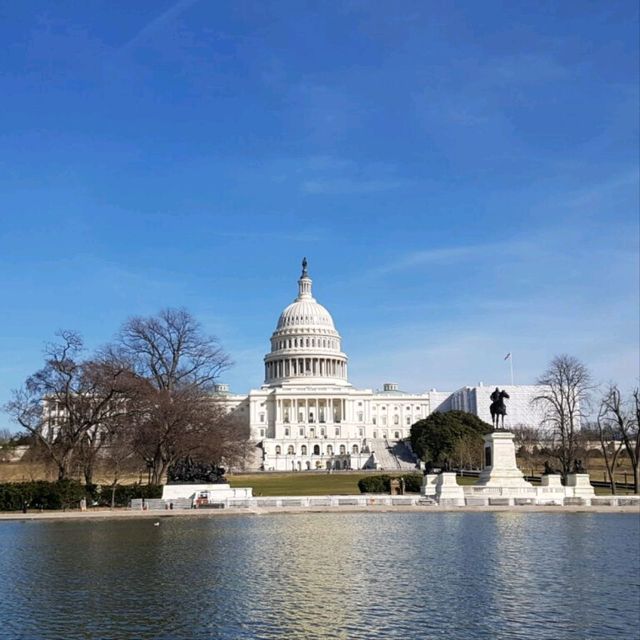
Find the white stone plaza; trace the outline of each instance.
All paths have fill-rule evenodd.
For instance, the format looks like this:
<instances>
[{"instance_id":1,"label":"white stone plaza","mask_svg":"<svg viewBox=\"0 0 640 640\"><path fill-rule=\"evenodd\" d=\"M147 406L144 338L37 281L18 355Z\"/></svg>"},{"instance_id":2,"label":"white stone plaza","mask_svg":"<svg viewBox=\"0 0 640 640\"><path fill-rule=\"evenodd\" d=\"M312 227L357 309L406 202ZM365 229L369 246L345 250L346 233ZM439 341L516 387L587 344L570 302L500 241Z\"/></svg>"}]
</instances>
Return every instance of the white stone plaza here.
<instances>
[{"instance_id":1,"label":"white stone plaza","mask_svg":"<svg viewBox=\"0 0 640 640\"><path fill-rule=\"evenodd\" d=\"M271 347L264 359L264 385L244 395L230 393L227 385L218 385L215 392L228 409L250 427L251 440L256 443L259 453L255 458L254 468L269 471L291 471L347 469L410 469L415 467L413 456L404 441L409 437L411 425L435 411L462 410L472 413L490 423L489 405L490 386L464 387L453 393L431 390L418 393L403 392L395 383L384 383L381 390L355 389L348 381L348 359L330 313L313 297L312 284L305 259L295 300L282 311L271 339ZM502 386L511 396L506 426L539 426L541 417L530 403L537 390L535 386Z\"/></svg>"}]
</instances>

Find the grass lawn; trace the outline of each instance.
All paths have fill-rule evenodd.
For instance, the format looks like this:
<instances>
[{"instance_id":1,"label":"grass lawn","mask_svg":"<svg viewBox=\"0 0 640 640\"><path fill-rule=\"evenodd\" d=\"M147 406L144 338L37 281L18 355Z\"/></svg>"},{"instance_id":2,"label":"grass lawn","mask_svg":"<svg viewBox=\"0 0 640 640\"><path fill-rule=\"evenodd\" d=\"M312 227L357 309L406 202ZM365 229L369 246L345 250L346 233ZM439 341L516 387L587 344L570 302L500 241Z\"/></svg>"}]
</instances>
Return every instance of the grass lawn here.
<instances>
[{"instance_id":1,"label":"grass lawn","mask_svg":"<svg viewBox=\"0 0 640 640\"><path fill-rule=\"evenodd\" d=\"M325 473L276 473L269 472L258 474L248 474L226 475L231 487L251 487L255 496L333 495L360 494L357 484L360 478L386 474L358 473L347 473L341 472L329 474ZM385 475L404 475L404 473L396 473L390 472Z\"/></svg>"}]
</instances>

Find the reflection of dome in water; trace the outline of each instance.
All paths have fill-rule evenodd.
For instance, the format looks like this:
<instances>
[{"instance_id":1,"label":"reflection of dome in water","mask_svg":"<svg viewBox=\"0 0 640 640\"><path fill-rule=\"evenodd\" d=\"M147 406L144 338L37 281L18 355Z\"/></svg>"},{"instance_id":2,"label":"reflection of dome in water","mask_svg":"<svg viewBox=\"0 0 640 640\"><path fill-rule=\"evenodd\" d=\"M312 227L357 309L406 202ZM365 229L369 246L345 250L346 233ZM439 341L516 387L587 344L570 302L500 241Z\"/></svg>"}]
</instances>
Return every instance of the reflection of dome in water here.
<instances>
[{"instance_id":1,"label":"reflection of dome in water","mask_svg":"<svg viewBox=\"0 0 640 640\"><path fill-rule=\"evenodd\" d=\"M331 315L327 310L312 297L312 281L307 272L307 263L305 258L301 276L298 282L298 295L294 301L283 310L271 339L271 352L265 356L265 383L269 385L323 383L347 385L347 357L341 350L341 338L336 330Z\"/></svg>"}]
</instances>

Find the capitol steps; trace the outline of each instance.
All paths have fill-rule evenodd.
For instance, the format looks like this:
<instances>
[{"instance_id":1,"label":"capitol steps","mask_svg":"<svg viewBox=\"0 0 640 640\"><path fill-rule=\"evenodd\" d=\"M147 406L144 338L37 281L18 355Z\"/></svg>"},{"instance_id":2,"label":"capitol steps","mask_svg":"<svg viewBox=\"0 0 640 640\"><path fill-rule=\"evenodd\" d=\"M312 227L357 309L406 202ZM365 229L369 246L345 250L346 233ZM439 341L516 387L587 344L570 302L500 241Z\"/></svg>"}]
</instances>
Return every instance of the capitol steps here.
<instances>
[{"instance_id":1,"label":"capitol steps","mask_svg":"<svg viewBox=\"0 0 640 640\"><path fill-rule=\"evenodd\" d=\"M410 471L416 469L416 462L413 454L403 441L399 441L394 443L390 443L385 439L373 439L368 441L370 449L374 453L378 464L378 468L384 470L405 470Z\"/></svg>"}]
</instances>

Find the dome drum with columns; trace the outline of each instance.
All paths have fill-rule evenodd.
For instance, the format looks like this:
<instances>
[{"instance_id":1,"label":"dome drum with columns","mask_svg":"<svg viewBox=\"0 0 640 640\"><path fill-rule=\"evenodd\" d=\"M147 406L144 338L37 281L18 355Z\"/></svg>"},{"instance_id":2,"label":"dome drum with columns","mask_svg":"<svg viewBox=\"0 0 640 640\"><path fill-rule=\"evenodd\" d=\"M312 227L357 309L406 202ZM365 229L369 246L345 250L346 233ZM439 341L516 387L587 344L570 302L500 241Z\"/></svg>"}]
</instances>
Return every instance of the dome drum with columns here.
<instances>
[{"instance_id":1,"label":"dome drum with columns","mask_svg":"<svg viewBox=\"0 0 640 640\"><path fill-rule=\"evenodd\" d=\"M334 325L331 315L312 295L312 281L308 274L306 257L303 261L302 275L298 281L298 295L292 304L286 307L280 316L276 329L271 338L271 352L265 356L265 385L276 386L296 384L330 384L347 385L347 357L341 350L341 338Z\"/></svg>"}]
</instances>

